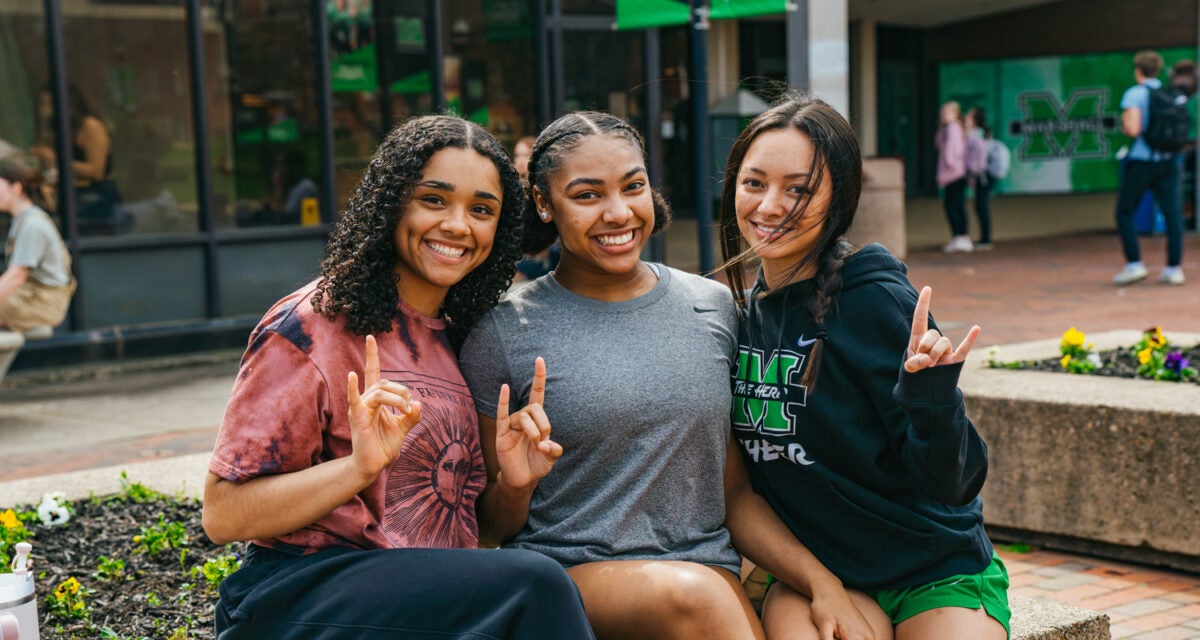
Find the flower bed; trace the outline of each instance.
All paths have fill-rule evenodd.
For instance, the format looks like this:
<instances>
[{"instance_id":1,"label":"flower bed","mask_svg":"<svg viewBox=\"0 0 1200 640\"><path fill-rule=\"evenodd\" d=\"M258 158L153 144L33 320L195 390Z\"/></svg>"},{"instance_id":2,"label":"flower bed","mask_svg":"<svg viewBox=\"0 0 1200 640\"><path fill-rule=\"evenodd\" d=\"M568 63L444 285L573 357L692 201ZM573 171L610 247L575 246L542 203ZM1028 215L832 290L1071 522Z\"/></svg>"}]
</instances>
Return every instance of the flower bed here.
<instances>
[{"instance_id":1,"label":"flower bed","mask_svg":"<svg viewBox=\"0 0 1200 640\"><path fill-rule=\"evenodd\" d=\"M30 561L35 577L42 640L97 638L191 640L213 637L213 609L217 600L216 585L240 564L229 548L211 544L200 525L200 505L195 499L180 499L160 494L136 483L127 483L119 495L56 503L60 511L28 506L0 507L0 559L6 572L14 544L25 538L33 545Z\"/></svg>"},{"instance_id":2,"label":"flower bed","mask_svg":"<svg viewBox=\"0 0 1200 640\"><path fill-rule=\"evenodd\" d=\"M1087 337L1081 346L1098 355L1104 365L1085 375L1064 375L1062 338L1001 346L990 365L982 352L971 358L960 379L968 414L989 445L989 473L983 492L985 521L996 539L1021 540L1045 546L1200 572L1200 548L1196 544L1196 523L1200 521L1200 476L1193 472L1200 463L1200 385L1114 377L1103 354L1125 354L1148 337L1145 331L1113 331ZM1179 344L1200 343L1200 334L1176 334L1168 337ZM1131 363L1143 364L1135 355Z\"/></svg>"},{"instance_id":3,"label":"flower bed","mask_svg":"<svg viewBox=\"0 0 1200 640\"><path fill-rule=\"evenodd\" d=\"M1072 327L1063 334L1060 343L1060 357L1037 360L1004 361L999 359L1000 349L994 346L989 353L988 366L992 368L1022 369L1131 378L1143 378L1163 381L1200 383L1200 375L1194 365L1200 362L1200 344L1190 347L1180 347L1170 342L1160 327L1152 327L1144 331L1141 339L1128 347L1098 351L1093 343L1088 342L1085 334Z\"/></svg>"}]
</instances>

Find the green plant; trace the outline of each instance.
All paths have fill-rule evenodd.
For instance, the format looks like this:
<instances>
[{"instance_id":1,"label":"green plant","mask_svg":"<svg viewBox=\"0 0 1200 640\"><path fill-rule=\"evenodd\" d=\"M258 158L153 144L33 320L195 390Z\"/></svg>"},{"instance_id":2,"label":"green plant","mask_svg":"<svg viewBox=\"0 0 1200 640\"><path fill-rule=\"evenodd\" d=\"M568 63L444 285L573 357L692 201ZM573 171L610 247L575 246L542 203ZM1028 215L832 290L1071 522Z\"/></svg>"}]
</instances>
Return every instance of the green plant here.
<instances>
[{"instance_id":1,"label":"green plant","mask_svg":"<svg viewBox=\"0 0 1200 640\"><path fill-rule=\"evenodd\" d=\"M1142 339L1131 347L1130 351L1138 360L1137 374L1144 378L1169 381L1189 381L1197 378L1197 371L1179 350L1169 350L1170 344L1160 327L1155 326L1144 330Z\"/></svg>"},{"instance_id":2,"label":"green plant","mask_svg":"<svg viewBox=\"0 0 1200 640\"><path fill-rule=\"evenodd\" d=\"M1060 352L1062 356L1060 363L1063 369L1070 373L1090 373L1101 366L1102 362L1097 354L1093 352L1094 344L1086 343L1086 335L1071 326L1063 335L1060 342Z\"/></svg>"},{"instance_id":3,"label":"green plant","mask_svg":"<svg viewBox=\"0 0 1200 640\"><path fill-rule=\"evenodd\" d=\"M192 568L190 572L191 577L200 576L206 581L206 593L211 595L217 593L219 586L223 580L239 569L241 565L241 560L237 554L230 553L209 560Z\"/></svg>"},{"instance_id":4,"label":"green plant","mask_svg":"<svg viewBox=\"0 0 1200 640\"><path fill-rule=\"evenodd\" d=\"M102 556L97 557L97 566L96 571L92 574L96 579L102 581L117 580L124 578L124 571L126 564L124 560Z\"/></svg>"},{"instance_id":5,"label":"green plant","mask_svg":"<svg viewBox=\"0 0 1200 640\"><path fill-rule=\"evenodd\" d=\"M179 549L187 545L189 541L184 525L178 521L166 522L164 514L160 514L157 525L140 528L140 534L134 536L135 552L152 556L169 549Z\"/></svg>"},{"instance_id":6,"label":"green plant","mask_svg":"<svg viewBox=\"0 0 1200 640\"><path fill-rule=\"evenodd\" d=\"M118 498L125 502L146 503L161 499L167 499L166 495L152 489L140 483L134 482L130 482L126 472L122 471L120 475L121 491Z\"/></svg>"},{"instance_id":7,"label":"green plant","mask_svg":"<svg viewBox=\"0 0 1200 640\"><path fill-rule=\"evenodd\" d=\"M24 521L28 521L11 508L0 513L0 573L7 573L11 571L12 551L16 544L30 539L33 535L25 526Z\"/></svg>"},{"instance_id":8,"label":"green plant","mask_svg":"<svg viewBox=\"0 0 1200 640\"><path fill-rule=\"evenodd\" d=\"M59 584L55 591L47 595L45 600L46 608L46 614L49 619L57 618L67 620L90 620L91 611L86 602L86 597L91 594L91 590L84 588L75 577L71 577Z\"/></svg>"},{"instance_id":9,"label":"green plant","mask_svg":"<svg viewBox=\"0 0 1200 640\"><path fill-rule=\"evenodd\" d=\"M161 605L161 599L156 592L151 591L146 593L145 598L148 605L154 607Z\"/></svg>"}]
</instances>

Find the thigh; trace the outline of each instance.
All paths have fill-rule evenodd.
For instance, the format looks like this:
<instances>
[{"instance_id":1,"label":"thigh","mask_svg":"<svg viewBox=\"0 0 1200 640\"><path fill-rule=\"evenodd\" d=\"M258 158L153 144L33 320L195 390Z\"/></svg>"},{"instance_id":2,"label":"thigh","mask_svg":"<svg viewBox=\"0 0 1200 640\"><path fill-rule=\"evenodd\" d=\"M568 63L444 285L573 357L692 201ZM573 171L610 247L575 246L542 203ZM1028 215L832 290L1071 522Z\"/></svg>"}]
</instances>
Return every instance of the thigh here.
<instances>
[{"instance_id":1,"label":"thigh","mask_svg":"<svg viewBox=\"0 0 1200 640\"><path fill-rule=\"evenodd\" d=\"M786 585L776 582L771 587L764 602L763 615L763 623L767 636L767 640L817 640L820 636L812 617L811 600L791 589ZM872 598L864 593L854 590L847 590L849 596L871 626L876 640L892 640L892 625L889 618Z\"/></svg>"},{"instance_id":2,"label":"thigh","mask_svg":"<svg viewBox=\"0 0 1200 640\"><path fill-rule=\"evenodd\" d=\"M596 562L571 567L568 572L579 588L590 620L598 638L647 639L665 640L709 637L733 640L763 637L761 626L738 578L728 570L690 562L629 560Z\"/></svg>"},{"instance_id":3,"label":"thigh","mask_svg":"<svg viewBox=\"0 0 1200 640\"><path fill-rule=\"evenodd\" d=\"M984 608L974 609L959 607L944 607L925 611L896 625L895 640L958 640L965 638L984 640L1007 640L1008 633L1002 624L990 616Z\"/></svg>"}]
</instances>

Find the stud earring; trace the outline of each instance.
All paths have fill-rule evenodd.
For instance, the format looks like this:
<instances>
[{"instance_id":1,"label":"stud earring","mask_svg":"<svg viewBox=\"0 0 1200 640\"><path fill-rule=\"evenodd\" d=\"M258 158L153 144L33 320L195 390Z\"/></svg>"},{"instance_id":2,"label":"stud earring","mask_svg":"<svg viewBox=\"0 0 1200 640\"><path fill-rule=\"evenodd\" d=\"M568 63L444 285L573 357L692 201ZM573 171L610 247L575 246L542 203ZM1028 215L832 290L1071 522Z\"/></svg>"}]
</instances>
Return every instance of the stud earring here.
<instances>
[{"instance_id":1,"label":"stud earring","mask_svg":"<svg viewBox=\"0 0 1200 640\"><path fill-rule=\"evenodd\" d=\"M544 222L548 221L548 214L544 211L539 211L538 213L543 222Z\"/></svg>"}]
</instances>

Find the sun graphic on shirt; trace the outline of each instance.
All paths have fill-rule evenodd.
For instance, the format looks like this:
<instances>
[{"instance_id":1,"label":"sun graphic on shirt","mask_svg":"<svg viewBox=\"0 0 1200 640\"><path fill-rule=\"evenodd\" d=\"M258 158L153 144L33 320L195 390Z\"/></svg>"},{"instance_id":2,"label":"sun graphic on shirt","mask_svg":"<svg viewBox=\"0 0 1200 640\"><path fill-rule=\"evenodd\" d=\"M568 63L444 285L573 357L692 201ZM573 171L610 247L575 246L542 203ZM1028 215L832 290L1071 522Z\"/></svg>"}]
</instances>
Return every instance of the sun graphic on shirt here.
<instances>
[{"instance_id":1,"label":"sun graphic on shirt","mask_svg":"<svg viewBox=\"0 0 1200 640\"><path fill-rule=\"evenodd\" d=\"M400 455L390 469L385 491L383 529L396 546L443 548L474 546L477 542L477 524L474 511L474 501L485 486L485 475L481 471L482 463L477 434L472 425L463 423L461 413L430 403L423 406L421 421L409 434Z\"/></svg>"}]
</instances>

